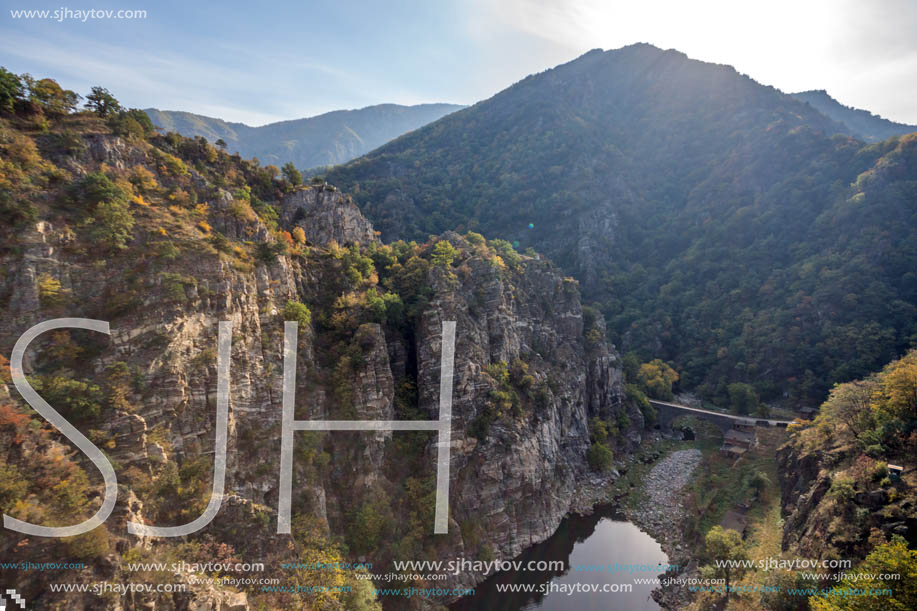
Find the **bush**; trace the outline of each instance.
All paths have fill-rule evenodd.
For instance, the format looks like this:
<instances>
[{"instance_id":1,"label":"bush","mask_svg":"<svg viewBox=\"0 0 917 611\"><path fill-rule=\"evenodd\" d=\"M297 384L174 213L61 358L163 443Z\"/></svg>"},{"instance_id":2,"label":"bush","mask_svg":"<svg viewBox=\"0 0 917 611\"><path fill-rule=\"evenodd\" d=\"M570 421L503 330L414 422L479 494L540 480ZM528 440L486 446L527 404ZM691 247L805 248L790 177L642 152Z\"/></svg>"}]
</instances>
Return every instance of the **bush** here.
<instances>
[{"instance_id":1,"label":"bush","mask_svg":"<svg viewBox=\"0 0 917 611\"><path fill-rule=\"evenodd\" d=\"M300 328L309 326L311 323L311 312L307 305L297 301L289 300L284 307L283 312L283 317L285 321L293 321L297 322Z\"/></svg>"},{"instance_id":2,"label":"bush","mask_svg":"<svg viewBox=\"0 0 917 611\"><path fill-rule=\"evenodd\" d=\"M849 501L855 496L854 480L848 477L842 476L833 478L828 494L831 497L843 501Z\"/></svg>"},{"instance_id":3,"label":"bush","mask_svg":"<svg viewBox=\"0 0 917 611\"><path fill-rule=\"evenodd\" d=\"M134 224L133 215L129 208L129 193L115 183L102 172L94 172L87 175L71 187L71 197L78 202L82 203L88 207L90 216L87 220L91 238L111 250L119 250L125 248Z\"/></svg>"},{"instance_id":4,"label":"bush","mask_svg":"<svg viewBox=\"0 0 917 611\"><path fill-rule=\"evenodd\" d=\"M97 205L91 219L92 227L90 231L91 237L111 250L121 250L127 248L127 243L132 236L131 231L134 224L133 214L129 209L128 202L121 200L101 202Z\"/></svg>"},{"instance_id":5,"label":"bush","mask_svg":"<svg viewBox=\"0 0 917 611\"><path fill-rule=\"evenodd\" d=\"M256 251L256 257L261 261L265 263L273 263L278 257L287 253L287 248L286 244L278 240L274 241L266 242L259 242Z\"/></svg>"},{"instance_id":6,"label":"bush","mask_svg":"<svg viewBox=\"0 0 917 611\"><path fill-rule=\"evenodd\" d=\"M74 379L62 376L43 376L30 381L34 388L45 401L69 419L78 420L94 419L101 414L101 407L105 399L102 389L97 385L85 380Z\"/></svg>"},{"instance_id":7,"label":"bush","mask_svg":"<svg viewBox=\"0 0 917 611\"><path fill-rule=\"evenodd\" d=\"M593 443L587 453L587 460L591 468L596 471L603 472L610 470L613 465L614 457L612 450L602 443Z\"/></svg>"},{"instance_id":8,"label":"bush","mask_svg":"<svg viewBox=\"0 0 917 611\"><path fill-rule=\"evenodd\" d=\"M66 292L62 288L60 281L49 274L43 272L38 279L38 288L40 304L44 307L53 307L61 305L66 302Z\"/></svg>"}]
</instances>

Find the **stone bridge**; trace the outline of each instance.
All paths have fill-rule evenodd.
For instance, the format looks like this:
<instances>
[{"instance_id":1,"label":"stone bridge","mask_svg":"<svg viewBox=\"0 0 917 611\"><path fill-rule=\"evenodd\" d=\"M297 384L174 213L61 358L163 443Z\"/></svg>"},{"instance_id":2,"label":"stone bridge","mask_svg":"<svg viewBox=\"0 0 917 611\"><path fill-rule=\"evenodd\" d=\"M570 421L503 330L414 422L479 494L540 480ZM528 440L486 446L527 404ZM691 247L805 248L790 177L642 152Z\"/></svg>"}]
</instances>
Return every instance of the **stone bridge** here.
<instances>
[{"instance_id":1,"label":"stone bridge","mask_svg":"<svg viewBox=\"0 0 917 611\"><path fill-rule=\"evenodd\" d=\"M786 427L790 421L768 419L764 418L754 418L746 416L739 416L682 405L669 402L660 401L651 399L649 403L657 409L657 424L659 428L670 429L672 421L677 417L691 415L716 424L724 434L735 425L750 424L765 427Z\"/></svg>"}]
</instances>

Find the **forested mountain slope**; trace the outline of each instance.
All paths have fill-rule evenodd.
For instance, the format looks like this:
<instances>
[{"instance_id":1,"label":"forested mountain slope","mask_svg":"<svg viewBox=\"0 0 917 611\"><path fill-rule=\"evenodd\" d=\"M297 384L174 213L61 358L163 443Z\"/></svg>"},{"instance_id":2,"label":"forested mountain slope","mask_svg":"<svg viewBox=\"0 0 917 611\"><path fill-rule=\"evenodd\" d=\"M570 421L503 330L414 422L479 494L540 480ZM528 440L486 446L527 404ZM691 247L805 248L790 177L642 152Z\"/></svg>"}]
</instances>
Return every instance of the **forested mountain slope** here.
<instances>
[{"instance_id":1,"label":"forested mountain slope","mask_svg":"<svg viewBox=\"0 0 917 611\"><path fill-rule=\"evenodd\" d=\"M509 558L552 533L569 509L578 483L591 467L608 469L640 441L645 415L626 395L617 355L604 342L602 321L581 306L578 284L540 257L518 254L508 243L450 232L425 242L383 244L349 197L326 183L296 184L276 170L217 149L204 139L157 133L142 110L117 110L112 99L100 110L74 111L76 96L47 78L24 87L16 75L0 71L11 95L0 100L0 355L9 355L18 338L36 323L69 316L106 321L111 335L65 328L41 334L29 345L22 368L35 390L105 454L117 477L118 504L104 524L74 538L31 537L7 529L0 541L0 580L40 609L122 609L121 597L51 590L50 583L163 583L187 586L187 592L132 592L130 607L165 609L381 609L368 580L358 579L359 569L322 572L284 568L283 563L348 563L363 560L388 568L393 559ZM0 356L0 512L44 527L78 524L101 507L104 487L97 467L23 400L12 383L9 362ZM428 431L296 432L294 442L291 534L277 534L285 321L298 322L296 416L297 420L434 420L438 419L443 320L456 322L451 428L448 534L433 535L438 436ZM217 429L217 323L232 322L224 498L216 518L201 530L180 539L129 535L126 523L179 526L200 517L211 497ZM266 569L231 573L250 580L234 588L216 580L218 569L129 570L128 563L233 563L263 561ZM49 558L84 563L82 570L17 570L18 562L43 562ZM435 583L446 591L482 581L482 571L462 571ZM261 578L277 579L292 591L260 589Z\"/></svg>"},{"instance_id":2,"label":"forested mountain slope","mask_svg":"<svg viewBox=\"0 0 917 611\"><path fill-rule=\"evenodd\" d=\"M328 179L348 190L385 237L421 238L447 228L470 229L546 253L584 283L585 297L598 303L609 321L609 333L622 351L636 350L644 360L657 356L673 362L681 372L681 387L725 403L729 384L750 383L762 399L792 398L797 405L821 402L832 383L858 377L882 366L912 344L917 333L917 266L915 202L917 195L917 139L911 135L871 145L841 134L847 130L808 105L724 66L695 61L678 52L641 44L612 51L592 51L569 63L529 77L489 99L418 130L329 173Z\"/></svg>"},{"instance_id":3,"label":"forested mountain slope","mask_svg":"<svg viewBox=\"0 0 917 611\"><path fill-rule=\"evenodd\" d=\"M917 132L917 126L894 122L876 115L866 110L844 106L823 90L813 90L791 94L793 97L809 104L823 114L844 125L852 135L866 142L875 142L902 135Z\"/></svg>"}]
</instances>

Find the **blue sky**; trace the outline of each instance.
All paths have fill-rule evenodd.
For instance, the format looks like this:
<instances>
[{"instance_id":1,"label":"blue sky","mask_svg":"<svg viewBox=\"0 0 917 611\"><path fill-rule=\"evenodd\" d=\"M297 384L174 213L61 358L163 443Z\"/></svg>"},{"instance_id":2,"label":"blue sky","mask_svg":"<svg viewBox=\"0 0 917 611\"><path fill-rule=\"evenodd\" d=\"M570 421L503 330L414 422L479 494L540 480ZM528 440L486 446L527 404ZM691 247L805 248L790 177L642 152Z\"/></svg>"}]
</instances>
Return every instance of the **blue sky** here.
<instances>
[{"instance_id":1,"label":"blue sky","mask_svg":"<svg viewBox=\"0 0 917 611\"><path fill-rule=\"evenodd\" d=\"M125 105L190 111L254 125L385 102L409 104L440 101L468 104L490 96L525 76L569 60L592 48L615 48L635 42L649 42L664 48L677 48L694 58L730 64L761 82L789 91L823 88L845 104L865 108L895 120L917 124L917 2L894 0L863 2L855 0L775 0L759 3L712 0L690 2L591 0L416 0L274 2L270 6L230 0L218 3L161 1L113 2L93 0L47 2L31 0L0 0L0 64L15 72L56 78L62 85L84 94L93 84L108 87ZM146 9L147 18L136 20L13 19L10 10L62 9Z\"/></svg>"}]
</instances>

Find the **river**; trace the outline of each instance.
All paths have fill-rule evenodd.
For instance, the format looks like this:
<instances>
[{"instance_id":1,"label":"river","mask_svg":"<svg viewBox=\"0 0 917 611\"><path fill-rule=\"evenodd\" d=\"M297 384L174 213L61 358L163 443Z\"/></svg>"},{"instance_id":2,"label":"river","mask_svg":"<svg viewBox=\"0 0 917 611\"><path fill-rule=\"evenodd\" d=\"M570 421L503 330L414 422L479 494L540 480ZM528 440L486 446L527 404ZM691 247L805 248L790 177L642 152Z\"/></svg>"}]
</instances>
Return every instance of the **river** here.
<instances>
[{"instance_id":1,"label":"river","mask_svg":"<svg viewBox=\"0 0 917 611\"><path fill-rule=\"evenodd\" d=\"M564 560L565 569L561 571L509 571L496 573L476 587L475 595L461 599L450 606L450 611L515 611L537 609L548 611L565 611L573 608L579 611L605 610L648 611L661 608L649 596L656 584L635 584L634 579L659 577L662 573L655 568L669 561L658 543L635 525L622 519L611 506L599 506L591 516L572 516L565 518L555 533L547 540L526 550L516 559L526 566L529 561L543 561ZM644 569L629 573L625 571L575 571L576 565L641 565ZM500 592L497 587L509 584L534 584L534 590L550 589L547 595L541 592L517 593ZM633 587L630 592L567 592L578 584L582 587L593 587L621 590L623 585Z\"/></svg>"}]
</instances>

